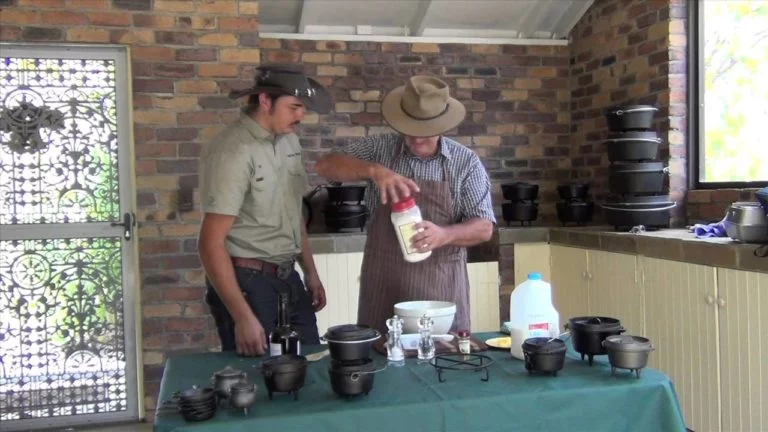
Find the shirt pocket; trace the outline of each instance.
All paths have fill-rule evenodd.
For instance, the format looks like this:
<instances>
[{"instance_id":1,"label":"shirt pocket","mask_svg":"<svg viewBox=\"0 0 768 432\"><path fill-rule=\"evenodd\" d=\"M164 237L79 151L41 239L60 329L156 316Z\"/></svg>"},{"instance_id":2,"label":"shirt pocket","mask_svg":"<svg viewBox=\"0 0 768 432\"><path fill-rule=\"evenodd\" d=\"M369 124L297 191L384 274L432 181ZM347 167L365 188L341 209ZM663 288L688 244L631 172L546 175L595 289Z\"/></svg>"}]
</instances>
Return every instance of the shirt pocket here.
<instances>
[{"instance_id":1,"label":"shirt pocket","mask_svg":"<svg viewBox=\"0 0 768 432\"><path fill-rule=\"evenodd\" d=\"M288 180L291 186L295 198L299 199L308 192L309 185L307 174L303 166L302 159L299 154L298 156L289 157L287 163Z\"/></svg>"},{"instance_id":2,"label":"shirt pocket","mask_svg":"<svg viewBox=\"0 0 768 432\"><path fill-rule=\"evenodd\" d=\"M275 207L275 200L278 196L277 180L274 175L264 168L256 167L250 181L250 191L251 199L246 213L250 215L257 223L267 225L277 225L279 221L279 207Z\"/></svg>"}]
</instances>

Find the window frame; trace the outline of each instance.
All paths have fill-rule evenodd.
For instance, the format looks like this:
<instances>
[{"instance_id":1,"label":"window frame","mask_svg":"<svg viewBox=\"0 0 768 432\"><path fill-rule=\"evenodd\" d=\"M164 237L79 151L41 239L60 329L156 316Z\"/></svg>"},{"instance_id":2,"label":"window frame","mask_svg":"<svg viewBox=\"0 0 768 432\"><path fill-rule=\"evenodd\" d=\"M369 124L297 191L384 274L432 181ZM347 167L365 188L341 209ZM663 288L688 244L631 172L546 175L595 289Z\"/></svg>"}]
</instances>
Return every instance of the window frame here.
<instances>
[{"instance_id":1,"label":"window frame","mask_svg":"<svg viewBox=\"0 0 768 432\"><path fill-rule=\"evenodd\" d=\"M704 39L702 35L704 27L704 16L701 5L702 0L688 2L688 63L687 67L688 79L688 119L687 123L688 131L688 148L689 188L693 190L734 189L749 189L762 188L768 186L768 180L764 181L705 182L700 180L700 175L705 157L703 149L705 132L704 127L704 81L702 77L704 70L704 58L702 54L704 49Z\"/></svg>"}]
</instances>

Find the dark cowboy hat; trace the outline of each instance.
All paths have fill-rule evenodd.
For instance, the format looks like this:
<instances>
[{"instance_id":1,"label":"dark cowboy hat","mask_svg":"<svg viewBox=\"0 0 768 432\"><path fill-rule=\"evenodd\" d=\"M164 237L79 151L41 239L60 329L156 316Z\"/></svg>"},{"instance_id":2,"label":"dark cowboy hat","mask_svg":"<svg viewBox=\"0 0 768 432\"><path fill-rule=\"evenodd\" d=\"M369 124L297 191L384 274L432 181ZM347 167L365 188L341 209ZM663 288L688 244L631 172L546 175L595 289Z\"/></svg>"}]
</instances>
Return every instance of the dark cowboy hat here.
<instances>
[{"instance_id":1,"label":"dark cowboy hat","mask_svg":"<svg viewBox=\"0 0 768 432\"><path fill-rule=\"evenodd\" d=\"M262 65L257 68L254 86L243 90L232 90L229 94L230 98L235 99L254 94L265 93L280 95L290 95L295 96L301 100L309 110L322 114L330 112L331 106L331 98L329 92L317 81L308 77L299 69L290 65Z\"/></svg>"}]
</instances>

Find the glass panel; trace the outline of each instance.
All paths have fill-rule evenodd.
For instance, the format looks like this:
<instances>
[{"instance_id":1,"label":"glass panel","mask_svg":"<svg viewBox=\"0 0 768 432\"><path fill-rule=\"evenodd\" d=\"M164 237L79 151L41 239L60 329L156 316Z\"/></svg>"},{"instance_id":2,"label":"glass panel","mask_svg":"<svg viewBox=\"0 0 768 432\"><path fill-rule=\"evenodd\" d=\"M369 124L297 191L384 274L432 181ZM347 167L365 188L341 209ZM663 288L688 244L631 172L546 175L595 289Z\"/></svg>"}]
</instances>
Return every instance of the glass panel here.
<instances>
[{"instance_id":1,"label":"glass panel","mask_svg":"<svg viewBox=\"0 0 768 432\"><path fill-rule=\"evenodd\" d=\"M700 182L768 181L768 136L765 132L765 124L768 117L768 62L768 1L701 1L703 15L704 59L704 84L703 153L704 163L700 175Z\"/></svg>"},{"instance_id":2,"label":"glass panel","mask_svg":"<svg viewBox=\"0 0 768 432\"><path fill-rule=\"evenodd\" d=\"M127 410L127 394L122 281L121 238L104 238L0 241L0 421L122 411Z\"/></svg>"},{"instance_id":3,"label":"glass panel","mask_svg":"<svg viewBox=\"0 0 768 432\"><path fill-rule=\"evenodd\" d=\"M115 221L119 220L118 151L114 60L85 60L2 57L0 61L0 225Z\"/></svg>"}]
</instances>

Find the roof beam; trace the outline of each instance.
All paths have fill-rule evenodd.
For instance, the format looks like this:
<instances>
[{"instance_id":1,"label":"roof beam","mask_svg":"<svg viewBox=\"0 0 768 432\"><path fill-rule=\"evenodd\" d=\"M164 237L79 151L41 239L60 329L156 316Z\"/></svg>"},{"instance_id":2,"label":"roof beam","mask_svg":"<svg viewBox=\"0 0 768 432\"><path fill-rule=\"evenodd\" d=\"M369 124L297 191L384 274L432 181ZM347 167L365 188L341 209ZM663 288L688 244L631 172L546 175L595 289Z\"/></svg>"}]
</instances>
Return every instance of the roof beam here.
<instances>
[{"instance_id":1,"label":"roof beam","mask_svg":"<svg viewBox=\"0 0 768 432\"><path fill-rule=\"evenodd\" d=\"M427 14L432 3L432 0L419 0L418 2L417 11L409 26L410 34L412 36L423 36L424 31L425 29L424 24Z\"/></svg>"},{"instance_id":2,"label":"roof beam","mask_svg":"<svg viewBox=\"0 0 768 432\"><path fill-rule=\"evenodd\" d=\"M523 22L520 28L521 38L529 38L536 30L538 30L542 23L545 19L552 5L553 1L551 0L538 0L533 8L529 9L528 13L526 14L528 19Z\"/></svg>"},{"instance_id":3,"label":"roof beam","mask_svg":"<svg viewBox=\"0 0 768 432\"><path fill-rule=\"evenodd\" d=\"M308 4L312 0L300 0L299 11L299 17L297 27L297 33L305 33L306 27L307 26L309 13L307 12Z\"/></svg>"},{"instance_id":4,"label":"roof beam","mask_svg":"<svg viewBox=\"0 0 768 432\"><path fill-rule=\"evenodd\" d=\"M593 0L571 0L571 4L559 19L554 28L554 32L561 37L568 37L570 32L581 19L595 1Z\"/></svg>"}]
</instances>

